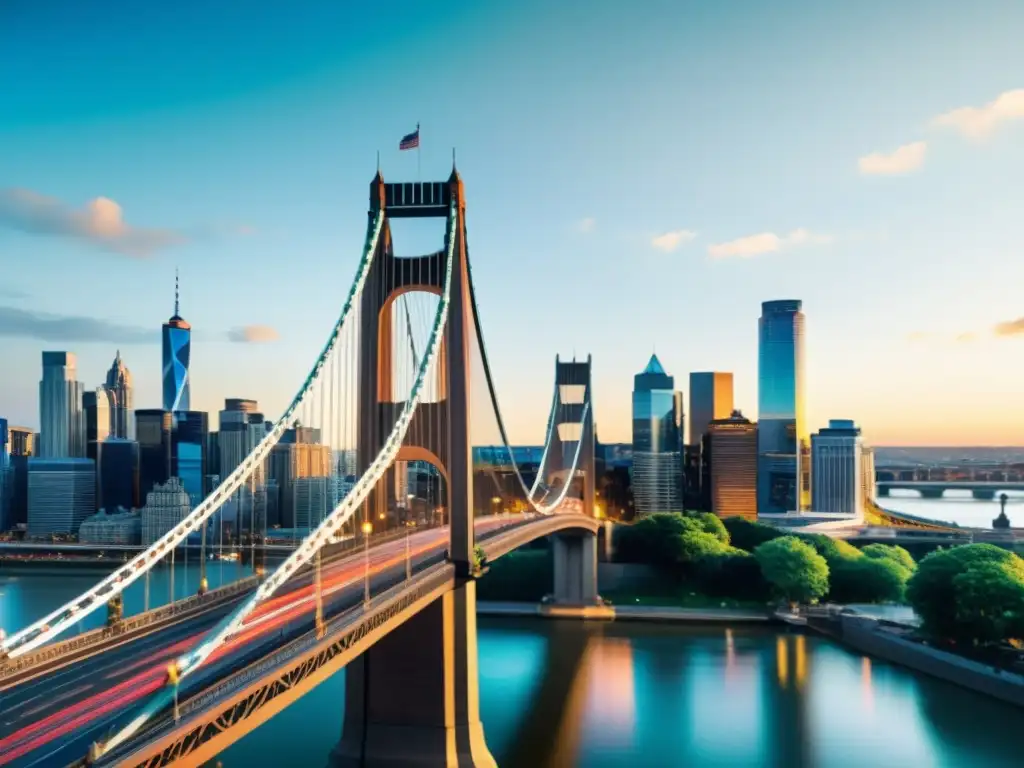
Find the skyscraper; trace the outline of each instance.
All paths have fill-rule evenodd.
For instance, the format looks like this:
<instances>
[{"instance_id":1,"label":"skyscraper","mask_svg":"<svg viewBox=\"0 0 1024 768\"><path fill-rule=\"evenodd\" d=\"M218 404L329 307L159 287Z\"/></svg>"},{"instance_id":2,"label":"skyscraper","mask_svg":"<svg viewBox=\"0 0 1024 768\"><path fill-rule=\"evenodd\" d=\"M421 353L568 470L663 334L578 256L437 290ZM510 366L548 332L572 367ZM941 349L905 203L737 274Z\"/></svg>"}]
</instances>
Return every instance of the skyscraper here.
<instances>
[{"instance_id":1,"label":"skyscraper","mask_svg":"<svg viewBox=\"0 0 1024 768\"><path fill-rule=\"evenodd\" d=\"M96 475L94 461L83 458L65 458L30 459L28 475L28 535L32 537L45 537L55 535L75 535L83 521L95 512L95 489Z\"/></svg>"},{"instance_id":2,"label":"skyscraper","mask_svg":"<svg viewBox=\"0 0 1024 768\"><path fill-rule=\"evenodd\" d=\"M43 351L42 356L43 372L39 387L40 399L40 443L38 455L45 458L85 458L85 432L82 405L83 385L76 380L76 358L74 354L62 351Z\"/></svg>"},{"instance_id":3,"label":"skyscraper","mask_svg":"<svg viewBox=\"0 0 1024 768\"><path fill-rule=\"evenodd\" d=\"M34 455L38 448L34 440L34 433L30 428L11 425L7 428L10 447L9 452L11 457L25 457Z\"/></svg>"},{"instance_id":4,"label":"skyscraper","mask_svg":"<svg viewBox=\"0 0 1024 768\"><path fill-rule=\"evenodd\" d=\"M10 452L8 433L8 423L6 419L0 417L0 467L5 467L8 463L8 459Z\"/></svg>"},{"instance_id":5,"label":"skyscraper","mask_svg":"<svg viewBox=\"0 0 1024 768\"><path fill-rule=\"evenodd\" d=\"M128 510L138 507L140 503L139 488L139 446L137 442L120 438L110 437L98 445L97 488L97 507L112 513L121 508Z\"/></svg>"},{"instance_id":6,"label":"skyscraper","mask_svg":"<svg viewBox=\"0 0 1024 768\"><path fill-rule=\"evenodd\" d=\"M193 508L199 504L205 496L205 478L207 474L208 414L204 412L186 411L173 414L172 437L172 474L180 478L189 496Z\"/></svg>"},{"instance_id":7,"label":"skyscraper","mask_svg":"<svg viewBox=\"0 0 1024 768\"><path fill-rule=\"evenodd\" d=\"M800 483L801 491L797 494L797 473L804 479L807 474L806 461L801 461L808 444L805 414L805 357L804 350L805 318L800 300L779 300L763 302L759 328L759 359L758 382L759 412L758 431L758 482L757 505L759 514L779 514L806 508L806 481Z\"/></svg>"},{"instance_id":8,"label":"skyscraper","mask_svg":"<svg viewBox=\"0 0 1024 768\"><path fill-rule=\"evenodd\" d=\"M135 412L137 442L139 446L139 494L140 500L146 499L150 491L157 485L166 483L172 475L173 450L172 445L172 414L159 409L146 409Z\"/></svg>"},{"instance_id":9,"label":"skyscraper","mask_svg":"<svg viewBox=\"0 0 1024 768\"><path fill-rule=\"evenodd\" d=\"M217 441L219 452L219 473L222 480L231 474L265 435L264 415L258 411L258 403L253 400L231 398L225 400L225 408L219 412L219 428Z\"/></svg>"},{"instance_id":10,"label":"skyscraper","mask_svg":"<svg viewBox=\"0 0 1024 768\"><path fill-rule=\"evenodd\" d=\"M271 451L269 476L276 482L279 498L277 508L280 522L283 527L290 528L298 526L296 502L296 481L301 478L319 477L325 478L331 475L331 451L329 447L322 444L320 430L307 427L297 426L286 431Z\"/></svg>"},{"instance_id":11,"label":"skyscraper","mask_svg":"<svg viewBox=\"0 0 1024 768\"><path fill-rule=\"evenodd\" d=\"M816 513L836 513L857 516L863 514L864 500L864 479L862 471L863 446L859 429L852 420L830 420L828 427L811 436L812 490L812 511Z\"/></svg>"},{"instance_id":12,"label":"skyscraper","mask_svg":"<svg viewBox=\"0 0 1024 768\"><path fill-rule=\"evenodd\" d=\"M687 445L699 445L707 430L708 425L712 420L728 419L733 411L733 374L729 372L691 372L689 378L690 391L689 396L689 427L687 441Z\"/></svg>"},{"instance_id":13,"label":"skyscraper","mask_svg":"<svg viewBox=\"0 0 1024 768\"><path fill-rule=\"evenodd\" d=\"M177 274L175 280L175 303L174 314L162 327L162 364L163 410L168 412L185 411L190 410L190 382L189 371L191 326L179 314L179 288Z\"/></svg>"},{"instance_id":14,"label":"skyscraper","mask_svg":"<svg viewBox=\"0 0 1024 768\"><path fill-rule=\"evenodd\" d=\"M105 386L112 399L111 428L111 435L115 437L129 439L134 437L132 378L130 373L123 361L118 350L115 359L107 373Z\"/></svg>"},{"instance_id":15,"label":"skyscraper","mask_svg":"<svg viewBox=\"0 0 1024 768\"><path fill-rule=\"evenodd\" d=\"M636 513L682 512L681 485L681 440L678 409L681 399L674 389L674 379L666 373L656 355L652 355L645 369L634 377L633 405L633 487Z\"/></svg>"},{"instance_id":16,"label":"skyscraper","mask_svg":"<svg viewBox=\"0 0 1024 768\"><path fill-rule=\"evenodd\" d=\"M82 397L85 428L86 450L86 457L96 461L98 453L98 445L104 441L112 432L112 424L114 409L114 397L112 392L102 385L94 390L84 392Z\"/></svg>"},{"instance_id":17,"label":"skyscraper","mask_svg":"<svg viewBox=\"0 0 1024 768\"><path fill-rule=\"evenodd\" d=\"M757 511L756 485L757 469L757 425L752 423L738 411L733 411L728 418L712 420L707 426L704 442L708 449L710 469L710 489L711 511L723 518L736 516L751 520L756 519Z\"/></svg>"}]
</instances>

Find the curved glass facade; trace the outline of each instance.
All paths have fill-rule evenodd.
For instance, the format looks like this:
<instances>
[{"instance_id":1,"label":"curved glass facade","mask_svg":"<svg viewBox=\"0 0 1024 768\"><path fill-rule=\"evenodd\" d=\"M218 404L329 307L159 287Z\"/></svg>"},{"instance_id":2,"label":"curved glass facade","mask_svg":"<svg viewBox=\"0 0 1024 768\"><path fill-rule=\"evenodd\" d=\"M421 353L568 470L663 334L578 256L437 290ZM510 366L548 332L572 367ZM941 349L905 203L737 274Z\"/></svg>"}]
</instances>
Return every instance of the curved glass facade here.
<instances>
[{"instance_id":1,"label":"curved glass facade","mask_svg":"<svg viewBox=\"0 0 1024 768\"><path fill-rule=\"evenodd\" d=\"M805 457L809 448L805 414L805 355L804 350L805 318L800 300L764 301L759 322L759 352L758 397L759 401L757 502L759 514L778 514L806 508L807 496L806 461L798 462L798 449ZM804 479L799 500L796 481L798 466Z\"/></svg>"},{"instance_id":2,"label":"curved glass facade","mask_svg":"<svg viewBox=\"0 0 1024 768\"><path fill-rule=\"evenodd\" d=\"M190 388L189 371L191 327L180 317L176 316L163 326L162 343L162 363L163 411L190 411Z\"/></svg>"},{"instance_id":3,"label":"curved glass facade","mask_svg":"<svg viewBox=\"0 0 1024 768\"><path fill-rule=\"evenodd\" d=\"M666 374L656 356L652 357L646 368L635 377L632 406L633 424L633 488L636 513L682 512L681 483L681 437L680 432L681 402L674 388L674 378Z\"/></svg>"}]
</instances>

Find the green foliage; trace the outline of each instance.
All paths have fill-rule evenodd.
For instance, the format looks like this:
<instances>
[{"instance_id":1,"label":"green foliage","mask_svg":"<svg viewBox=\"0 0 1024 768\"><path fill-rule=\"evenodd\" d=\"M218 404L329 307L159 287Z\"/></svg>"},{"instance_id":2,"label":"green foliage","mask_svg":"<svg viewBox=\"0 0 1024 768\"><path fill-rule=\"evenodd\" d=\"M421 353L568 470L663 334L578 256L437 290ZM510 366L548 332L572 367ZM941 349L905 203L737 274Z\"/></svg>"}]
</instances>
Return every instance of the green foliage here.
<instances>
[{"instance_id":1,"label":"green foliage","mask_svg":"<svg viewBox=\"0 0 1024 768\"><path fill-rule=\"evenodd\" d=\"M724 519L723 524L729 535L732 546L751 553L761 544L783 536L781 532L772 527L738 517Z\"/></svg>"},{"instance_id":2,"label":"green foliage","mask_svg":"<svg viewBox=\"0 0 1024 768\"><path fill-rule=\"evenodd\" d=\"M1024 560L1014 555L1010 560L1002 562L983 562L976 564L952 579L960 637L975 644L996 643L1012 638L1024 638Z\"/></svg>"},{"instance_id":3,"label":"green foliage","mask_svg":"<svg viewBox=\"0 0 1024 768\"><path fill-rule=\"evenodd\" d=\"M700 512L692 517L699 521L704 532L712 535L724 544L730 544L730 535L723 522L717 515L707 512Z\"/></svg>"},{"instance_id":4,"label":"green foliage","mask_svg":"<svg viewBox=\"0 0 1024 768\"><path fill-rule=\"evenodd\" d=\"M771 589L763 574L758 560L749 553L736 549L723 554L706 557L697 564L697 582L702 592L714 596L732 598L739 600L761 602L767 601L770 596Z\"/></svg>"},{"instance_id":5,"label":"green foliage","mask_svg":"<svg viewBox=\"0 0 1024 768\"><path fill-rule=\"evenodd\" d=\"M889 560L896 563L912 573L915 570L917 565L912 555L903 547L896 545L889 545L878 543L874 543L864 546L860 551L869 558Z\"/></svg>"},{"instance_id":6,"label":"green foliage","mask_svg":"<svg viewBox=\"0 0 1024 768\"><path fill-rule=\"evenodd\" d=\"M489 570L486 575L477 581L477 596L479 600L539 602L543 597L551 592L554 578L553 569L553 558L550 550L525 548L513 552L488 564Z\"/></svg>"},{"instance_id":7,"label":"green foliage","mask_svg":"<svg viewBox=\"0 0 1024 768\"><path fill-rule=\"evenodd\" d=\"M801 540L813 547L826 561L831 566L843 560L855 560L862 557L862 551L844 541L832 538L823 534L797 534Z\"/></svg>"},{"instance_id":8,"label":"green foliage","mask_svg":"<svg viewBox=\"0 0 1024 768\"><path fill-rule=\"evenodd\" d=\"M615 542L617 559L622 562L645 563L677 573L704 557L715 554L723 554L729 550L729 546L704 528L708 524L701 518L693 518L674 513L657 513L645 516L632 525L618 527L615 532Z\"/></svg>"},{"instance_id":9,"label":"green foliage","mask_svg":"<svg viewBox=\"0 0 1024 768\"><path fill-rule=\"evenodd\" d=\"M922 559L907 586L907 600L922 620L923 629L934 636L947 639L966 639L971 636L958 619L957 595L954 580L971 569L988 564L1000 565L1020 560L1015 554L989 544L971 544L935 551ZM963 586L961 595L966 595L969 587ZM971 584L972 580L960 583Z\"/></svg>"},{"instance_id":10,"label":"green foliage","mask_svg":"<svg viewBox=\"0 0 1024 768\"><path fill-rule=\"evenodd\" d=\"M840 559L829 564L829 600L842 603L858 603L901 602L904 597L906 584L913 572L891 559L862 556L856 559Z\"/></svg>"},{"instance_id":11,"label":"green foliage","mask_svg":"<svg viewBox=\"0 0 1024 768\"><path fill-rule=\"evenodd\" d=\"M764 543L757 547L754 554L768 583L777 596L790 602L814 602L828 592L829 567L824 557L818 554L813 547L794 536L783 536Z\"/></svg>"}]
</instances>

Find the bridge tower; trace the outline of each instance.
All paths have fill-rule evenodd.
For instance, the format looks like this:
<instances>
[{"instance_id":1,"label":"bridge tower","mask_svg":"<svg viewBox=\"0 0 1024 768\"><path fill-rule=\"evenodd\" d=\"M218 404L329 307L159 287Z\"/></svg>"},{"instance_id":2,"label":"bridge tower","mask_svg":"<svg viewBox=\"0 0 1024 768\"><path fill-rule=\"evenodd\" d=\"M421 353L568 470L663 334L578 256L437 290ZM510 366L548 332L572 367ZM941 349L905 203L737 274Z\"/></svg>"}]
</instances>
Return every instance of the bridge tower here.
<instances>
[{"instance_id":1,"label":"bridge tower","mask_svg":"<svg viewBox=\"0 0 1024 768\"><path fill-rule=\"evenodd\" d=\"M392 303L406 292L426 292L440 296L445 284L447 246L454 240L454 260L449 311L436 365L437 401L419 403L397 461L425 461L436 468L445 482L448 497L447 512L450 523L450 556L460 578L470 576L474 545L472 515L473 486L470 435L470 357L475 326L470 291L463 182L454 167L447 182L385 183L379 170L370 186L370 219L383 209L385 217L376 253L361 297L360 326L358 465L363 472L375 458L402 411L405 403L393 402ZM453 200L459 212L454 230L445 232L445 248L425 256L397 258L394 253L389 220L399 218L447 218ZM394 485L393 468L378 484L367 500L366 517L371 524L386 516Z\"/></svg>"},{"instance_id":2,"label":"bridge tower","mask_svg":"<svg viewBox=\"0 0 1024 768\"><path fill-rule=\"evenodd\" d=\"M455 568L456 586L391 632L347 666L345 715L341 740L331 756L332 766L437 766L487 768L497 765L487 749L479 713L475 583L472 576L474 542L472 454L470 432L470 362L475 322L468 263L463 182L454 167L447 182L385 183L379 170L370 186L370 219L383 209L385 216L374 260L362 292L360 311L359 414L357 460L362 472L372 463L402 411L404 403L393 402L392 303L405 292L421 291L441 295L445 285L448 246L453 245L453 267L447 321L436 361L436 402L419 402L396 461L427 461L439 471L447 489L447 513L450 526L449 557ZM453 201L459 213L445 235L445 249L413 258L395 258L389 222L392 218L448 217ZM374 523L386 515L395 484L391 469L366 499L365 520Z\"/></svg>"},{"instance_id":3,"label":"bridge tower","mask_svg":"<svg viewBox=\"0 0 1024 768\"><path fill-rule=\"evenodd\" d=\"M591 358L589 354L585 362L563 361L556 355L555 398L548 463L545 481L557 480L565 483L582 482L583 514L594 515L595 507L596 464L593 407L585 405L591 402ZM580 453L575 477L569 477L567 473L572 469L577 449Z\"/></svg>"}]
</instances>

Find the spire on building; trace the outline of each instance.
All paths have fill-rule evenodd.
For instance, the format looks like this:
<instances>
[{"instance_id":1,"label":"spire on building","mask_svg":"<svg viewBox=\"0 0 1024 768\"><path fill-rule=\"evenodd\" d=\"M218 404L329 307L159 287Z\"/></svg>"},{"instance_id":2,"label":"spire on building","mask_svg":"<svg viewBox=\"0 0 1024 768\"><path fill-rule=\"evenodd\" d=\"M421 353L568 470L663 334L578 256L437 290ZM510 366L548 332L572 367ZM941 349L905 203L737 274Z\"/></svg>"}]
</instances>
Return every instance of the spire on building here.
<instances>
[{"instance_id":1,"label":"spire on building","mask_svg":"<svg viewBox=\"0 0 1024 768\"><path fill-rule=\"evenodd\" d=\"M174 316L177 317L179 316L179 275L177 267L175 273L175 297Z\"/></svg>"},{"instance_id":2,"label":"spire on building","mask_svg":"<svg viewBox=\"0 0 1024 768\"><path fill-rule=\"evenodd\" d=\"M657 374L664 375L665 371L656 354L653 353L646 367L642 372L644 374Z\"/></svg>"}]
</instances>

